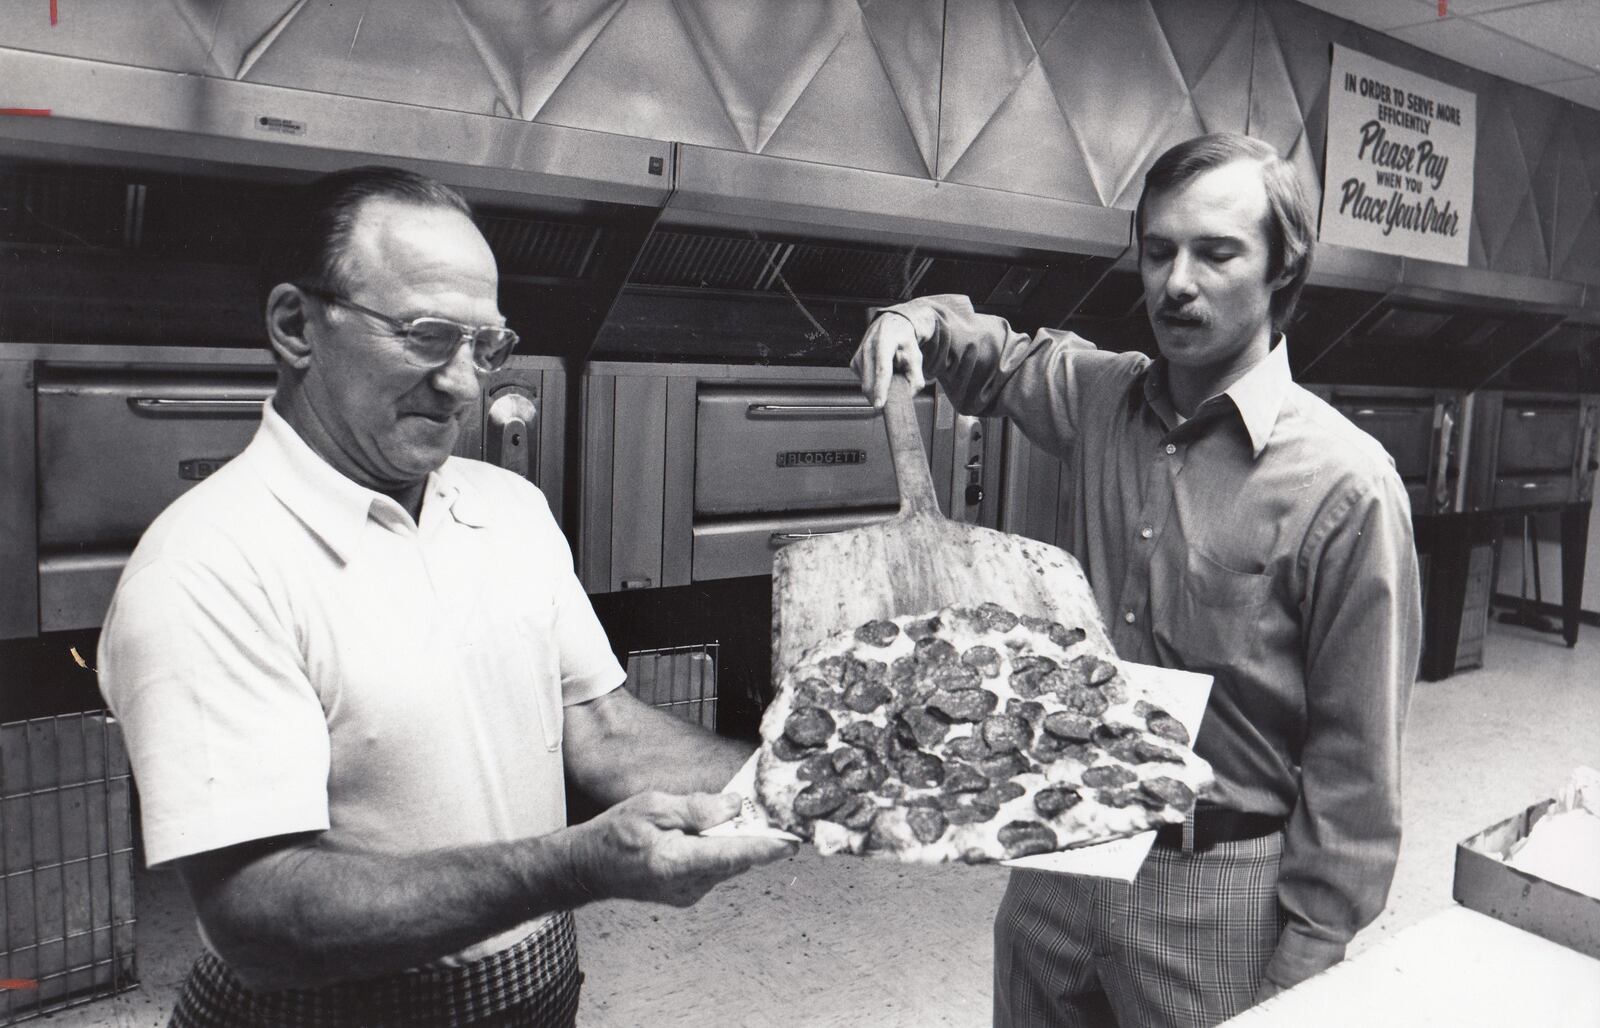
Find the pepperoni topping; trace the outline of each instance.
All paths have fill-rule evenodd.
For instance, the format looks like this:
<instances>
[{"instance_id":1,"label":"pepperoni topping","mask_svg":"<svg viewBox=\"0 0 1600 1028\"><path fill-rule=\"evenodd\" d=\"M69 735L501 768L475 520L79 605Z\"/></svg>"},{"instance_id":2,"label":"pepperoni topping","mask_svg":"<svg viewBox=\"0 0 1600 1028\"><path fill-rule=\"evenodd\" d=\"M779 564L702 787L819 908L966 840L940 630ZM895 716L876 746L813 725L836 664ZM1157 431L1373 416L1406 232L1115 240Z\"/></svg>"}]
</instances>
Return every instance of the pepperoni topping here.
<instances>
[{"instance_id":1,"label":"pepperoni topping","mask_svg":"<svg viewBox=\"0 0 1600 1028\"><path fill-rule=\"evenodd\" d=\"M1034 854L1053 852L1058 848L1057 838L1053 830L1042 822L1018 820L1003 825L998 831L998 839L1009 859Z\"/></svg>"},{"instance_id":2,"label":"pepperoni topping","mask_svg":"<svg viewBox=\"0 0 1600 1028\"><path fill-rule=\"evenodd\" d=\"M1032 765L1018 753L1013 751L1008 753L995 755L983 758L977 762L978 768L993 782L1003 781L1019 774L1027 773L1033 770Z\"/></svg>"},{"instance_id":3,"label":"pepperoni topping","mask_svg":"<svg viewBox=\"0 0 1600 1028\"><path fill-rule=\"evenodd\" d=\"M990 780L980 771L969 764L953 760L947 766L943 788L948 792L954 793L967 792L977 793L989 789Z\"/></svg>"},{"instance_id":4,"label":"pepperoni topping","mask_svg":"<svg viewBox=\"0 0 1600 1028\"><path fill-rule=\"evenodd\" d=\"M1156 710L1147 717L1146 723L1150 731L1154 734L1182 745L1189 745L1190 737L1186 727L1176 718L1163 710Z\"/></svg>"},{"instance_id":5,"label":"pepperoni topping","mask_svg":"<svg viewBox=\"0 0 1600 1028\"><path fill-rule=\"evenodd\" d=\"M1129 769L1118 765L1107 765L1087 768L1082 777L1085 785L1097 788L1113 788L1129 784L1137 780L1137 775Z\"/></svg>"},{"instance_id":6,"label":"pepperoni topping","mask_svg":"<svg viewBox=\"0 0 1600 1028\"><path fill-rule=\"evenodd\" d=\"M795 707L813 706L824 708L838 709L841 699L838 693L826 681L813 677L801 681L795 688Z\"/></svg>"},{"instance_id":7,"label":"pepperoni topping","mask_svg":"<svg viewBox=\"0 0 1600 1028\"><path fill-rule=\"evenodd\" d=\"M942 627L942 621L937 615L929 618L913 622L904 629L905 633L914 640L921 641L933 637Z\"/></svg>"},{"instance_id":8,"label":"pepperoni topping","mask_svg":"<svg viewBox=\"0 0 1600 1028\"><path fill-rule=\"evenodd\" d=\"M1131 764L1138 764L1164 762L1182 764L1183 760L1182 756L1174 750L1142 737L1120 740L1108 747L1108 751L1114 756Z\"/></svg>"},{"instance_id":9,"label":"pepperoni topping","mask_svg":"<svg viewBox=\"0 0 1600 1028\"><path fill-rule=\"evenodd\" d=\"M815 747L805 747L794 742L788 736L784 735L773 740L771 747L774 756L781 760L791 762L801 760L810 754L815 752Z\"/></svg>"},{"instance_id":10,"label":"pepperoni topping","mask_svg":"<svg viewBox=\"0 0 1600 1028\"><path fill-rule=\"evenodd\" d=\"M879 808L871 798L863 795L852 795L838 808L828 816L828 820L838 823L851 830L864 831L870 828L876 818Z\"/></svg>"},{"instance_id":11,"label":"pepperoni topping","mask_svg":"<svg viewBox=\"0 0 1600 1028\"><path fill-rule=\"evenodd\" d=\"M900 778L909 787L926 787L937 786L944 780L945 772L944 764L937 756L922 752L911 752L900 755L896 760L896 768Z\"/></svg>"},{"instance_id":12,"label":"pepperoni topping","mask_svg":"<svg viewBox=\"0 0 1600 1028\"><path fill-rule=\"evenodd\" d=\"M942 714L953 722L979 722L998 706L998 697L985 689L968 689L953 691L940 689L934 692L927 702L928 709Z\"/></svg>"},{"instance_id":13,"label":"pepperoni topping","mask_svg":"<svg viewBox=\"0 0 1600 1028\"><path fill-rule=\"evenodd\" d=\"M1082 627L1068 629L1061 625L1052 623L1048 631L1049 639L1064 650L1084 641L1086 637L1086 632Z\"/></svg>"},{"instance_id":14,"label":"pepperoni topping","mask_svg":"<svg viewBox=\"0 0 1600 1028\"><path fill-rule=\"evenodd\" d=\"M991 602L985 602L978 607L977 613L983 624L988 629L1003 633L1009 631L1018 624L1018 616L998 604Z\"/></svg>"},{"instance_id":15,"label":"pepperoni topping","mask_svg":"<svg viewBox=\"0 0 1600 1028\"><path fill-rule=\"evenodd\" d=\"M789 714L785 722L784 735L797 745L804 747L813 747L825 744L830 738L835 730L835 721L827 711L817 707L800 707Z\"/></svg>"},{"instance_id":16,"label":"pepperoni topping","mask_svg":"<svg viewBox=\"0 0 1600 1028\"><path fill-rule=\"evenodd\" d=\"M1083 799L1075 790L1062 786L1046 787L1036 793L1033 801L1035 809L1042 817L1053 818L1077 805Z\"/></svg>"},{"instance_id":17,"label":"pepperoni topping","mask_svg":"<svg viewBox=\"0 0 1600 1028\"><path fill-rule=\"evenodd\" d=\"M1020 784L1010 781L1006 781L995 784L981 795L984 801L998 806L1025 795L1026 789Z\"/></svg>"},{"instance_id":18,"label":"pepperoni topping","mask_svg":"<svg viewBox=\"0 0 1600 1028\"><path fill-rule=\"evenodd\" d=\"M1096 656L1086 655L1073 662L1074 666L1081 668L1089 685L1099 686L1111 681L1117 674L1116 666Z\"/></svg>"},{"instance_id":19,"label":"pepperoni topping","mask_svg":"<svg viewBox=\"0 0 1600 1028\"><path fill-rule=\"evenodd\" d=\"M1043 729L1049 734L1065 741L1086 742L1092 738L1095 725L1090 719L1081 715L1056 710L1043 718Z\"/></svg>"},{"instance_id":20,"label":"pepperoni topping","mask_svg":"<svg viewBox=\"0 0 1600 1028\"><path fill-rule=\"evenodd\" d=\"M959 654L955 647L946 640L931 637L916 640L914 656L919 665L926 666L954 663L958 661Z\"/></svg>"},{"instance_id":21,"label":"pepperoni topping","mask_svg":"<svg viewBox=\"0 0 1600 1028\"><path fill-rule=\"evenodd\" d=\"M1184 783L1174 778L1162 776L1148 779L1139 784L1142 792L1158 800L1164 805L1169 805L1187 813L1192 807L1196 798L1194 792Z\"/></svg>"},{"instance_id":22,"label":"pepperoni topping","mask_svg":"<svg viewBox=\"0 0 1600 1028\"><path fill-rule=\"evenodd\" d=\"M1037 728L1045 716L1045 709L1043 705L1035 701L1029 700L1021 700L1015 697L1010 697L1007 701L1005 712L1011 715L1020 717L1031 727Z\"/></svg>"},{"instance_id":23,"label":"pepperoni topping","mask_svg":"<svg viewBox=\"0 0 1600 1028\"><path fill-rule=\"evenodd\" d=\"M855 639L861 643L884 648L900 635L900 629L893 621L883 620L874 620L865 623L857 628L854 633Z\"/></svg>"},{"instance_id":24,"label":"pepperoni topping","mask_svg":"<svg viewBox=\"0 0 1600 1028\"><path fill-rule=\"evenodd\" d=\"M999 652L992 647L985 645L975 645L961 654L960 659L962 664L975 670L985 677L993 678L999 675L1001 668L1001 662Z\"/></svg>"},{"instance_id":25,"label":"pepperoni topping","mask_svg":"<svg viewBox=\"0 0 1600 1028\"><path fill-rule=\"evenodd\" d=\"M907 812L907 821L913 835L920 843L929 844L937 841L946 832L947 820L943 812L936 808L918 807Z\"/></svg>"},{"instance_id":26,"label":"pepperoni topping","mask_svg":"<svg viewBox=\"0 0 1600 1028\"><path fill-rule=\"evenodd\" d=\"M852 721L841 728L839 733L842 742L870 751L881 753L887 734L887 730L869 721Z\"/></svg>"},{"instance_id":27,"label":"pepperoni topping","mask_svg":"<svg viewBox=\"0 0 1600 1028\"><path fill-rule=\"evenodd\" d=\"M945 752L950 755L961 759L975 761L991 755L991 751L980 735L975 734L953 738L945 746Z\"/></svg>"},{"instance_id":28,"label":"pepperoni topping","mask_svg":"<svg viewBox=\"0 0 1600 1028\"><path fill-rule=\"evenodd\" d=\"M949 722L921 708L910 708L896 717L895 724L897 735L904 741L917 748L932 749L945 739L950 729Z\"/></svg>"},{"instance_id":29,"label":"pepperoni topping","mask_svg":"<svg viewBox=\"0 0 1600 1028\"><path fill-rule=\"evenodd\" d=\"M1033 732L1027 721L1020 717L1008 714L996 714L988 717L983 721L980 730L985 743L996 753L1019 750L1028 745L1032 738Z\"/></svg>"},{"instance_id":30,"label":"pepperoni topping","mask_svg":"<svg viewBox=\"0 0 1600 1028\"><path fill-rule=\"evenodd\" d=\"M947 802L941 803L941 808L947 820L952 824L964 824L985 822L994 818L999 812L999 806L988 802L981 794L960 794L946 797Z\"/></svg>"},{"instance_id":31,"label":"pepperoni topping","mask_svg":"<svg viewBox=\"0 0 1600 1028\"><path fill-rule=\"evenodd\" d=\"M1097 717L1105 712L1111 704L1100 690L1085 687L1072 689L1062 699L1068 708L1075 712L1091 717Z\"/></svg>"},{"instance_id":32,"label":"pepperoni topping","mask_svg":"<svg viewBox=\"0 0 1600 1028\"><path fill-rule=\"evenodd\" d=\"M821 751L813 751L802 759L796 773L797 778L807 781L834 778L837 773L832 757L829 753Z\"/></svg>"},{"instance_id":33,"label":"pepperoni topping","mask_svg":"<svg viewBox=\"0 0 1600 1028\"><path fill-rule=\"evenodd\" d=\"M827 779L814 782L801 790L795 798L793 805L794 812L801 817L812 818L822 817L843 805L850 796L837 779Z\"/></svg>"},{"instance_id":34,"label":"pepperoni topping","mask_svg":"<svg viewBox=\"0 0 1600 1028\"><path fill-rule=\"evenodd\" d=\"M875 790L887 780L889 773L888 767L874 758L840 772L839 781L850 793L863 793Z\"/></svg>"},{"instance_id":35,"label":"pepperoni topping","mask_svg":"<svg viewBox=\"0 0 1600 1028\"><path fill-rule=\"evenodd\" d=\"M881 681L864 680L853 683L843 693L843 704L856 713L870 713L892 700L894 695L891 689Z\"/></svg>"},{"instance_id":36,"label":"pepperoni topping","mask_svg":"<svg viewBox=\"0 0 1600 1028\"><path fill-rule=\"evenodd\" d=\"M983 676L975 669L964 664L947 662L936 665L928 672L927 679L938 688L955 691L981 688Z\"/></svg>"}]
</instances>

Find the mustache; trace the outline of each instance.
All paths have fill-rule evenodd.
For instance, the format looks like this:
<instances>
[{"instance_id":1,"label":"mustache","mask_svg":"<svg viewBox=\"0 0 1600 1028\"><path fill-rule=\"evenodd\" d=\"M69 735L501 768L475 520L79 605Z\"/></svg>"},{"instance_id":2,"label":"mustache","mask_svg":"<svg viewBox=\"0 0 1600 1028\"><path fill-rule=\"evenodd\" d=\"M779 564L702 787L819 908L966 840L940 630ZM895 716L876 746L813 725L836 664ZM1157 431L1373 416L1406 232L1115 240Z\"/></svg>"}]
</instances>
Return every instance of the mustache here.
<instances>
[{"instance_id":1,"label":"mustache","mask_svg":"<svg viewBox=\"0 0 1600 1028\"><path fill-rule=\"evenodd\" d=\"M1198 322L1206 325L1210 320L1209 314L1200 307L1190 304L1182 304L1160 303L1157 308L1156 313L1158 317Z\"/></svg>"}]
</instances>

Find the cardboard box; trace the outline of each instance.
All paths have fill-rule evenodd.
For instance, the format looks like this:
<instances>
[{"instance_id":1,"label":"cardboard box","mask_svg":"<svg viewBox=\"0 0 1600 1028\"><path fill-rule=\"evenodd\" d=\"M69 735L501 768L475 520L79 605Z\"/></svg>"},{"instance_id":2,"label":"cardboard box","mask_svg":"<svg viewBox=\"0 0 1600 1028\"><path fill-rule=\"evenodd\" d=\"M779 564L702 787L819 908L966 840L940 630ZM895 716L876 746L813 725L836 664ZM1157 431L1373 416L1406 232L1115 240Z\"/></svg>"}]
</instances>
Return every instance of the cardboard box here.
<instances>
[{"instance_id":1,"label":"cardboard box","mask_svg":"<svg viewBox=\"0 0 1600 1028\"><path fill-rule=\"evenodd\" d=\"M1570 808L1554 797L1541 802L1462 841L1457 845L1452 897L1465 906L1588 955L1600 959L1600 900L1512 867L1503 861L1509 852L1545 815Z\"/></svg>"}]
</instances>

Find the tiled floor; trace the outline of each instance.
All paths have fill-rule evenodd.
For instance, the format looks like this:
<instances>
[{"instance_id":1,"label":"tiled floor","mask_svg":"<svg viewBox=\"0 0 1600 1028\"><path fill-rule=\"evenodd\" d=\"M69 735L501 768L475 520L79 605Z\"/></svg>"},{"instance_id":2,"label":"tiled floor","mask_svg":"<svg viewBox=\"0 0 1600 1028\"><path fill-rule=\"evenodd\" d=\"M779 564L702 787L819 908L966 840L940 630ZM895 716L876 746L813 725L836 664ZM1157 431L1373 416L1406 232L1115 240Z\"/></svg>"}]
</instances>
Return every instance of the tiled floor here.
<instances>
[{"instance_id":1,"label":"tiled floor","mask_svg":"<svg viewBox=\"0 0 1600 1028\"><path fill-rule=\"evenodd\" d=\"M970 1026L989 1023L990 921L1005 873L983 868L911 869L873 862L800 856L727 883L688 912L621 901L599 904L578 914L587 980L579 1024L592 1028L646 1025ZM1406 836L1387 911L1353 943L1357 951L1449 904L1454 842L1556 790L1576 764L1600 765L1600 632L1586 627L1577 649L1567 650L1555 636L1496 625L1488 641L1488 668L1416 685L1406 746ZM170 875L153 872L138 879L140 988L54 1017L43 1023L90 1028L159 1026L197 945L183 896Z\"/></svg>"}]
</instances>

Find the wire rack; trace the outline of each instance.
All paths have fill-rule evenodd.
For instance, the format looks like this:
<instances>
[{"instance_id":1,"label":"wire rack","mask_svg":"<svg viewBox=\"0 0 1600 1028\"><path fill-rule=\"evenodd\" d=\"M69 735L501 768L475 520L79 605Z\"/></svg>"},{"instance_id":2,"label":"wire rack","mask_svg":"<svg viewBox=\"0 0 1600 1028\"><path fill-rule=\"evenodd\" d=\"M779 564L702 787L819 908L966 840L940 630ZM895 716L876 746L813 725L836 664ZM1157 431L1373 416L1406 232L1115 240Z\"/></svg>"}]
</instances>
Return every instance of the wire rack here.
<instances>
[{"instance_id":1,"label":"wire rack","mask_svg":"<svg viewBox=\"0 0 1600 1028\"><path fill-rule=\"evenodd\" d=\"M716 727L716 678L718 643L714 642L654 649L631 650L626 654L627 689L642 701L714 731Z\"/></svg>"},{"instance_id":2,"label":"wire rack","mask_svg":"<svg viewBox=\"0 0 1600 1028\"><path fill-rule=\"evenodd\" d=\"M86 712L0 724L0 1025L8 1025L111 995L136 985L132 876L131 779L118 725L102 712Z\"/></svg>"}]
</instances>

